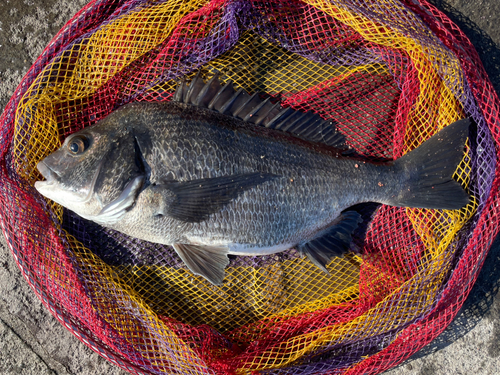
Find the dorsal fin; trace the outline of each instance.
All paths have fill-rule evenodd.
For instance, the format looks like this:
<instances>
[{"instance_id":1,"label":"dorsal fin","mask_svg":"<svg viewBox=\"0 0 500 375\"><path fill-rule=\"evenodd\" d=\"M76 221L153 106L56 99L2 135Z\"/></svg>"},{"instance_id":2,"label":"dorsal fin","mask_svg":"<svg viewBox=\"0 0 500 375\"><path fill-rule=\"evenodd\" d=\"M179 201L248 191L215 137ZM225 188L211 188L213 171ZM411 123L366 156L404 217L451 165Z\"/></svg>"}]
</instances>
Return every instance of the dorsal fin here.
<instances>
[{"instance_id":1,"label":"dorsal fin","mask_svg":"<svg viewBox=\"0 0 500 375\"><path fill-rule=\"evenodd\" d=\"M262 100L257 93L251 95L241 88L236 91L231 81L223 85L220 81L218 71L206 84L202 79L199 71L188 86L184 79L179 83L172 100L213 110L252 123L274 129L285 131L312 142L325 144L339 149L348 151L344 135L337 131L332 121L322 119L319 115L311 112L304 112L282 107L279 103L273 104L270 99Z\"/></svg>"}]
</instances>

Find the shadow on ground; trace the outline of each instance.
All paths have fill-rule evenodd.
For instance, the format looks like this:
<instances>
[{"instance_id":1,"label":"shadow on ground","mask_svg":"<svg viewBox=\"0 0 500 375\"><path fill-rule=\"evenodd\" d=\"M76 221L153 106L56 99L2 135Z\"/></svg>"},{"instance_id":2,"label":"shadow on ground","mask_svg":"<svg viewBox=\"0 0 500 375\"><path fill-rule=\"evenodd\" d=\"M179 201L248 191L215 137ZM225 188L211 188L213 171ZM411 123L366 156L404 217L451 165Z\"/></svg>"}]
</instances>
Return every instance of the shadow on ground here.
<instances>
[{"instance_id":1,"label":"shadow on ground","mask_svg":"<svg viewBox=\"0 0 500 375\"><path fill-rule=\"evenodd\" d=\"M430 0L428 1L443 12L460 28L473 44L493 85L495 92L500 93L500 45L497 45L490 36L475 23L454 7L442 0ZM489 12L486 8L484 12Z\"/></svg>"}]
</instances>

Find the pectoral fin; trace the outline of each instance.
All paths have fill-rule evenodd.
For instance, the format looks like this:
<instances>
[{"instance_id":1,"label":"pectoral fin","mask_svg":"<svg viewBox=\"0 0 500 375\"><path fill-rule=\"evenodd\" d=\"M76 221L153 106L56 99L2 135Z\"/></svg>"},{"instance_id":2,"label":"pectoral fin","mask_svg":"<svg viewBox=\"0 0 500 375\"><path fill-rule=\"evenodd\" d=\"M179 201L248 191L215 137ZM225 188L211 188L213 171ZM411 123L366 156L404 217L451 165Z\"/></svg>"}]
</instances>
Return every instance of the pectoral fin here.
<instances>
[{"instance_id":1,"label":"pectoral fin","mask_svg":"<svg viewBox=\"0 0 500 375\"><path fill-rule=\"evenodd\" d=\"M184 262L193 273L203 277L215 285L221 285L223 281L225 273L224 269L229 264L229 260L227 256L228 251L227 247L221 246L204 246L188 244L174 244L173 247Z\"/></svg>"},{"instance_id":2,"label":"pectoral fin","mask_svg":"<svg viewBox=\"0 0 500 375\"><path fill-rule=\"evenodd\" d=\"M106 205L96 216L88 217L91 220L103 225L108 225L117 222L133 205L139 191L143 185L145 179L144 176L137 176L128 182L119 197Z\"/></svg>"},{"instance_id":3,"label":"pectoral fin","mask_svg":"<svg viewBox=\"0 0 500 375\"><path fill-rule=\"evenodd\" d=\"M260 173L249 173L222 177L201 179L184 182L177 182L167 183L166 188L171 192L169 201L165 208L165 213L178 220L188 222L200 222L208 219L209 215L216 213L245 191L270 180L277 177L276 175Z\"/></svg>"},{"instance_id":4,"label":"pectoral fin","mask_svg":"<svg viewBox=\"0 0 500 375\"><path fill-rule=\"evenodd\" d=\"M354 211L348 211L343 213L335 225L331 226L317 237L305 243L297 245L297 250L302 254L307 256L309 260L321 269L328 273L326 266L329 261L335 256L341 256L349 250L352 240L352 234L362 220L361 215Z\"/></svg>"}]
</instances>

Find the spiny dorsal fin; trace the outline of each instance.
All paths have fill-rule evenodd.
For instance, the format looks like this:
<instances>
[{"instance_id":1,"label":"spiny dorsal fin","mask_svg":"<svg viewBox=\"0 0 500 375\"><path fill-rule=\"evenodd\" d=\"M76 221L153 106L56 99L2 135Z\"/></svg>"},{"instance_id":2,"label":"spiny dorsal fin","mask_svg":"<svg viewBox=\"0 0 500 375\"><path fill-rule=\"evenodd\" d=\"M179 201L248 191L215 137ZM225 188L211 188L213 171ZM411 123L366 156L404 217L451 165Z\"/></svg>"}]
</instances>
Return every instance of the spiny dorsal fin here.
<instances>
[{"instance_id":1,"label":"spiny dorsal fin","mask_svg":"<svg viewBox=\"0 0 500 375\"><path fill-rule=\"evenodd\" d=\"M322 119L319 115L309 112L304 112L282 107L279 103L273 104L270 99L262 100L256 92L252 96L242 89L235 90L231 81L222 86L218 71L206 84L202 79L199 71L188 86L183 79L179 84L171 100L214 110L220 113L226 114L245 121L270 128L285 131L315 143L322 143L343 150L348 150L344 135L337 131L332 121Z\"/></svg>"}]
</instances>

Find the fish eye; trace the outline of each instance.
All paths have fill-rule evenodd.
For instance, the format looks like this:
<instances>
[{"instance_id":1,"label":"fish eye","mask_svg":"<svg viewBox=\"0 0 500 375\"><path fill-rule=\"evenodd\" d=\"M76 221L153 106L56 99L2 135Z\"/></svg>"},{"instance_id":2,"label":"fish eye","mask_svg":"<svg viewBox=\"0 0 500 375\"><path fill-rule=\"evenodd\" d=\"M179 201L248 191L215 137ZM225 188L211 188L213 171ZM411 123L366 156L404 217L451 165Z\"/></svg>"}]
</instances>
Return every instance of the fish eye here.
<instances>
[{"instance_id":1,"label":"fish eye","mask_svg":"<svg viewBox=\"0 0 500 375\"><path fill-rule=\"evenodd\" d=\"M89 141L87 137L83 136L79 135L81 136L76 136L69 142L67 147L68 147L69 152L74 155L79 155L86 151L87 150L89 145Z\"/></svg>"}]
</instances>

